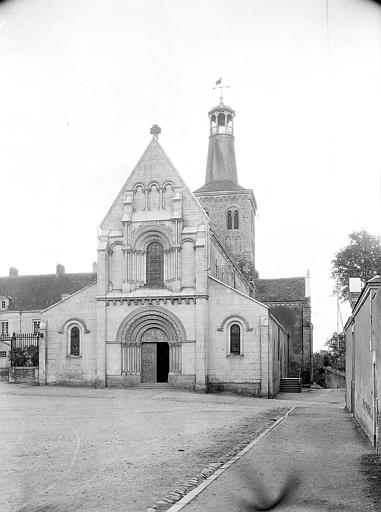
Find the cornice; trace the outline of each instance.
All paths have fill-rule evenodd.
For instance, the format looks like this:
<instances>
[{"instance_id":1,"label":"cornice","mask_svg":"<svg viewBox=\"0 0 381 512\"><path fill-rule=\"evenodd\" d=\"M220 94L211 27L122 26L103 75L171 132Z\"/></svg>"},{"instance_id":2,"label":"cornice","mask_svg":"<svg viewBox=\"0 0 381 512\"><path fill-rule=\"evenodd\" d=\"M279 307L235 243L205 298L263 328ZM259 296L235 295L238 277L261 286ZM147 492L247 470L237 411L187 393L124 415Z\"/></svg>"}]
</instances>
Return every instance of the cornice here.
<instances>
[{"instance_id":1,"label":"cornice","mask_svg":"<svg viewBox=\"0 0 381 512\"><path fill-rule=\"evenodd\" d=\"M143 296L133 297L124 295L116 296L99 296L95 298L99 302L105 302L107 306L123 305L124 304L136 306L147 305L151 305L153 306L162 304L166 305L169 304L173 305L178 304L196 304L197 299L204 299L208 300L209 296L204 294L198 294L196 295L178 295L166 296L162 295L154 296Z\"/></svg>"}]
</instances>

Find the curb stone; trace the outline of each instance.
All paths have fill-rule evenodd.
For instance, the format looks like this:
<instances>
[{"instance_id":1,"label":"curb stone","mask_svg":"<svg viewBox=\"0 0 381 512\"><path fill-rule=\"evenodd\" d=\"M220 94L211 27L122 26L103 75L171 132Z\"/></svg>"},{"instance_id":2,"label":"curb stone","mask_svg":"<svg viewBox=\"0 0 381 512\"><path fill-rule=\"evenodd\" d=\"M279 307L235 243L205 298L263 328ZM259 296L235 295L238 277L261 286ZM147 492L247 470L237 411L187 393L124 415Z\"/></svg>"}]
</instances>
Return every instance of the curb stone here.
<instances>
[{"instance_id":1,"label":"curb stone","mask_svg":"<svg viewBox=\"0 0 381 512\"><path fill-rule=\"evenodd\" d=\"M246 442L242 442L237 445L226 454L221 457L218 462L213 462L201 471L198 477L191 478L188 482L168 494L146 509L146 512L157 512L166 510L176 512L182 508L186 503L190 501L229 467L256 443L266 435L291 413L296 407L292 407L282 416L277 420L271 419L272 423L265 430L250 441ZM188 496L191 491L194 495L187 500ZM178 502L186 500L183 505ZM199 488L199 492L194 493ZM171 505L169 509L167 505Z\"/></svg>"}]
</instances>

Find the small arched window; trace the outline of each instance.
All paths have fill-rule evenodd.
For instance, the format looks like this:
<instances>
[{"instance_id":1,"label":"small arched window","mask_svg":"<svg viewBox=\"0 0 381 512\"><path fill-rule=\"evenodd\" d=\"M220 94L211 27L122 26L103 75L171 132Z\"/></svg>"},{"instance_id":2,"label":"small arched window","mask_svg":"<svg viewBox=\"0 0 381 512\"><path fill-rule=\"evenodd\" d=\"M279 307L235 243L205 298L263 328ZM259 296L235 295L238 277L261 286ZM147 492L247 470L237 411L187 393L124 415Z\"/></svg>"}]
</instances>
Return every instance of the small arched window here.
<instances>
[{"instance_id":1,"label":"small arched window","mask_svg":"<svg viewBox=\"0 0 381 512\"><path fill-rule=\"evenodd\" d=\"M159 242L152 242L147 246L146 261L146 282L147 286L155 288L164 286L163 279L164 257L163 245Z\"/></svg>"},{"instance_id":2,"label":"small arched window","mask_svg":"<svg viewBox=\"0 0 381 512\"><path fill-rule=\"evenodd\" d=\"M230 352L233 354L240 354L241 337L240 330L240 326L237 324L233 324L230 328Z\"/></svg>"},{"instance_id":3,"label":"small arched window","mask_svg":"<svg viewBox=\"0 0 381 512\"><path fill-rule=\"evenodd\" d=\"M234 213L234 229L239 229L239 215L238 210L235 210Z\"/></svg>"},{"instance_id":4,"label":"small arched window","mask_svg":"<svg viewBox=\"0 0 381 512\"><path fill-rule=\"evenodd\" d=\"M79 356L80 354L80 331L78 327L77 326L73 326L70 331L70 355L73 356Z\"/></svg>"},{"instance_id":5,"label":"small arched window","mask_svg":"<svg viewBox=\"0 0 381 512\"><path fill-rule=\"evenodd\" d=\"M232 229L232 213L230 209L227 213L227 229L230 230Z\"/></svg>"}]
</instances>

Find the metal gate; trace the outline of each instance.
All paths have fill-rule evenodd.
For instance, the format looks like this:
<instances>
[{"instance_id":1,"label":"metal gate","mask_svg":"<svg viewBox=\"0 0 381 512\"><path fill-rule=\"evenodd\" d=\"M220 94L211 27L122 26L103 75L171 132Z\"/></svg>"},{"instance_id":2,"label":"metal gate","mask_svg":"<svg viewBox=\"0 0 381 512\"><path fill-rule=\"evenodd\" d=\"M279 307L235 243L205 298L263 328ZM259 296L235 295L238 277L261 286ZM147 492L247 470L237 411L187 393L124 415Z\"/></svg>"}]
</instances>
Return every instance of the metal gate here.
<instances>
[{"instance_id":1,"label":"metal gate","mask_svg":"<svg viewBox=\"0 0 381 512\"><path fill-rule=\"evenodd\" d=\"M39 364L39 332L27 333L15 333L15 331L7 341L11 342L10 362L11 366L30 366L37 367Z\"/></svg>"}]
</instances>

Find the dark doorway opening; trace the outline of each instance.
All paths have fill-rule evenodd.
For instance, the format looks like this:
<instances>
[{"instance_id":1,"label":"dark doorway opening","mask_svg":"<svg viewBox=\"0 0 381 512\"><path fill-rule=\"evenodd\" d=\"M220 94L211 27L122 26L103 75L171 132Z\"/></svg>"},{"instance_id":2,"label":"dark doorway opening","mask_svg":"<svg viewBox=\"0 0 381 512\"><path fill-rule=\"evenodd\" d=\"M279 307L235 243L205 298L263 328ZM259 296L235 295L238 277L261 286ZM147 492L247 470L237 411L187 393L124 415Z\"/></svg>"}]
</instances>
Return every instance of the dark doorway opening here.
<instances>
[{"instance_id":1,"label":"dark doorway opening","mask_svg":"<svg viewBox=\"0 0 381 512\"><path fill-rule=\"evenodd\" d=\"M168 382L169 364L169 346L167 342L158 342L157 345L157 382Z\"/></svg>"}]
</instances>

